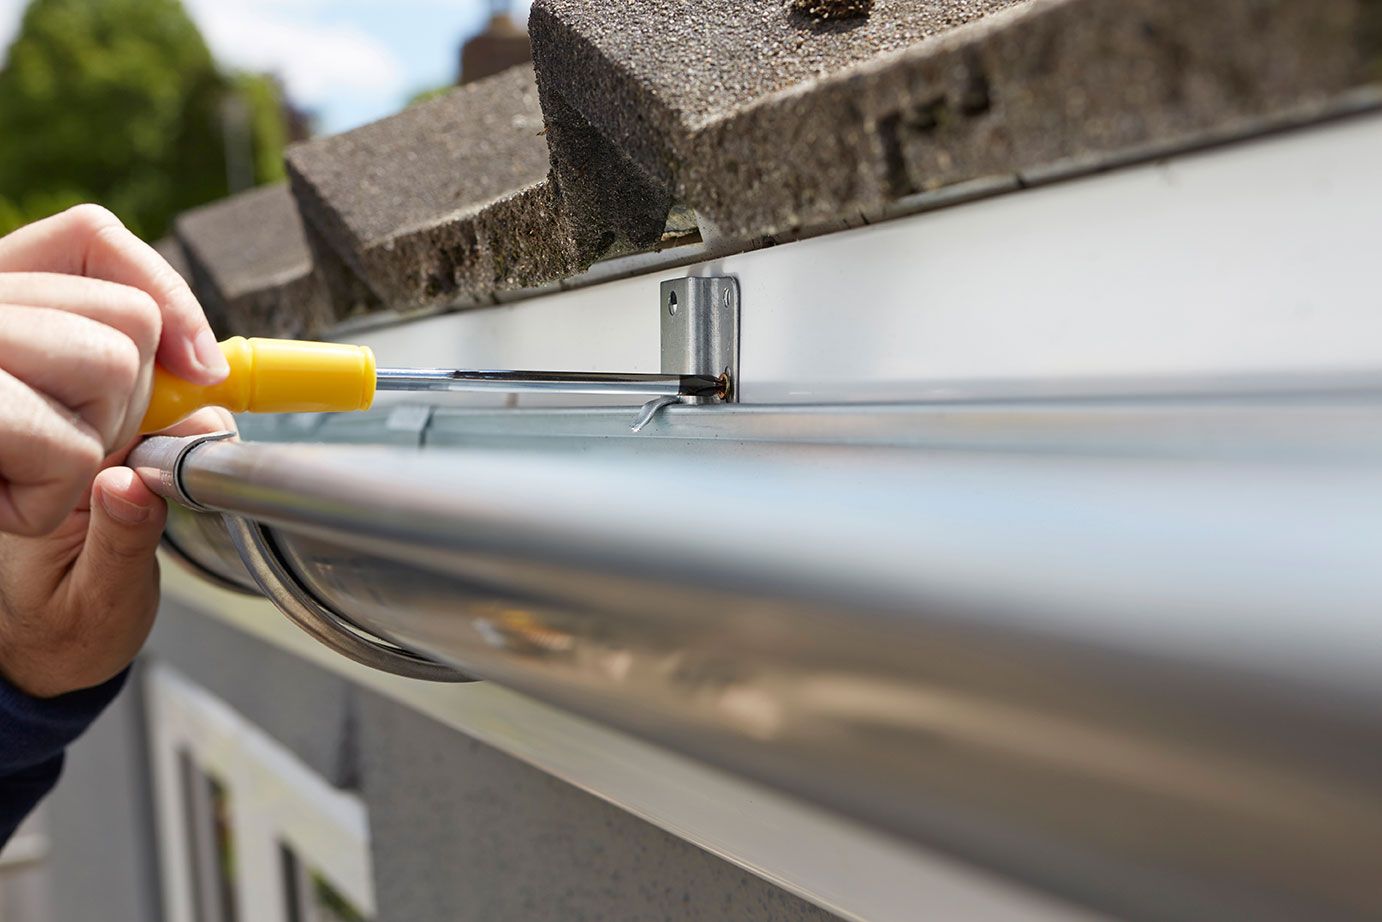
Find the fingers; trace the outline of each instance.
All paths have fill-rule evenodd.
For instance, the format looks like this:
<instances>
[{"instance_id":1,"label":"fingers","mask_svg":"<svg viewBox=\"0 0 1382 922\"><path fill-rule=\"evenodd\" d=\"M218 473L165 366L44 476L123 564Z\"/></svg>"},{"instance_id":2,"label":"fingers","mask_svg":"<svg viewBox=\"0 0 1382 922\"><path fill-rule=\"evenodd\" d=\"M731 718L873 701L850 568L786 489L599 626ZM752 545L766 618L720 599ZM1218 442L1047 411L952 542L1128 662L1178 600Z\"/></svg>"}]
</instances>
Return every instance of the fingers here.
<instances>
[{"instance_id":1,"label":"fingers","mask_svg":"<svg viewBox=\"0 0 1382 922\"><path fill-rule=\"evenodd\" d=\"M5 372L0 370L0 404L6 411L0 414L0 532L29 536L45 535L62 523L100 468L105 455L104 438L81 417Z\"/></svg>"},{"instance_id":2,"label":"fingers","mask_svg":"<svg viewBox=\"0 0 1382 922\"><path fill-rule=\"evenodd\" d=\"M53 308L98 321L124 334L134 345L139 357L140 371L138 386L124 407L122 418L117 426L117 441L124 441L136 432L145 411L152 381L154 359L160 339L162 322L159 307L150 295L138 289L102 280L51 273L0 273L0 304ZM89 367L73 368L63 366L61 370L72 376L87 375L89 380L96 380ZM0 365L9 357L0 351Z\"/></svg>"},{"instance_id":3,"label":"fingers","mask_svg":"<svg viewBox=\"0 0 1382 922\"><path fill-rule=\"evenodd\" d=\"M152 361L158 347L162 329L161 313L158 305L150 295L140 289L103 280L54 273L32 272L0 272L0 304L55 308L95 320L114 328L130 338L139 350L142 357Z\"/></svg>"},{"instance_id":4,"label":"fingers","mask_svg":"<svg viewBox=\"0 0 1382 922\"><path fill-rule=\"evenodd\" d=\"M114 215L99 206L82 205L18 230L0 240L0 272L49 272L92 277L137 288L152 297L161 311L162 327L158 359L171 373L198 384L212 384L224 379L229 370L199 304L182 278L153 249L129 232Z\"/></svg>"},{"instance_id":5,"label":"fingers","mask_svg":"<svg viewBox=\"0 0 1382 922\"><path fill-rule=\"evenodd\" d=\"M0 305L0 364L6 372L81 416L100 434L107 452L131 437L148 403L153 372L152 361L143 358L133 341L113 327L62 310Z\"/></svg>"},{"instance_id":6,"label":"fingers","mask_svg":"<svg viewBox=\"0 0 1382 922\"><path fill-rule=\"evenodd\" d=\"M92 520L84 553L93 553L91 546L94 539L99 546L93 551L102 559L141 559L155 550L162 530L166 508L163 500L149 490L133 470L127 467L111 467L100 472L92 483Z\"/></svg>"}]
</instances>

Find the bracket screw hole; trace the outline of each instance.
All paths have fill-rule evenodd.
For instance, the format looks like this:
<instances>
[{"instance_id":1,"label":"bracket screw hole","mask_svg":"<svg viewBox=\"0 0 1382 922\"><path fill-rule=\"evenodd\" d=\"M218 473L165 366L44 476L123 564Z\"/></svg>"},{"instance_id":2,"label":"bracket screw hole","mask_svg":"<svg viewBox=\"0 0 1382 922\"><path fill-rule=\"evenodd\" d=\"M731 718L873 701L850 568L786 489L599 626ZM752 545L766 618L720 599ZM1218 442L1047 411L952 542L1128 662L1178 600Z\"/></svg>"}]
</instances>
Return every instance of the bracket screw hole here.
<instances>
[{"instance_id":1,"label":"bracket screw hole","mask_svg":"<svg viewBox=\"0 0 1382 922\"><path fill-rule=\"evenodd\" d=\"M677 313L678 307L678 300L675 292L669 292L667 302L669 315L674 317Z\"/></svg>"}]
</instances>

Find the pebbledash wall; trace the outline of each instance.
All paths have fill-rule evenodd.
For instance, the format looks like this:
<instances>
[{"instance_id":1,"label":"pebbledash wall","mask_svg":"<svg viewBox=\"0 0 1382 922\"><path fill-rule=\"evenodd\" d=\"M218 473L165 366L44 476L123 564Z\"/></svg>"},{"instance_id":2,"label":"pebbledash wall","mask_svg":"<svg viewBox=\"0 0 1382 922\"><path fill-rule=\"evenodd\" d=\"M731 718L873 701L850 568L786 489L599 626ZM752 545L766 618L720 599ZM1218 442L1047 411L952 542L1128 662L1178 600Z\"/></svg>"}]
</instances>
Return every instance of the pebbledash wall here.
<instances>
[{"instance_id":1,"label":"pebbledash wall","mask_svg":"<svg viewBox=\"0 0 1382 922\"><path fill-rule=\"evenodd\" d=\"M520 919L815 920L836 917L576 788L358 685L173 601L165 603L148 650L128 688L85 738L72 748L64 780L48 803L46 872L52 885L51 917L20 922L148 922L177 916L164 912L167 873L195 874L195 868L168 867L173 859L195 865L196 817L184 815L171 818L188 841L170 842L158 835L157 799L196 809L196 797L160 798L153 760L156 745L148 720L151 696L189 687L197 700L223 706L248 727L236 748L262 749L281 776L305 769L308 781L364 805L370 881L320 880L334 909L285 910L290 921L353 919L358 905L340 892L372 886L374 909L359 916L381 922ZM250 780L255 790L235 790L234 779L214 778L235 814L234 798L267 798L269 810L287 809L262 782ZM260 920L240 905L233 916L213 906L215 922ZM189 753L197 770L226 755ZM244 863L244 841L232 845L234 865ZM293 796L296 809L310 809L311 797ZM292 902L293 885L284 882L283 900ZM219 868L200 883L216 887ZM336 840L333 851L349 851L350 843Z\"/></svg>"}]
</instances>

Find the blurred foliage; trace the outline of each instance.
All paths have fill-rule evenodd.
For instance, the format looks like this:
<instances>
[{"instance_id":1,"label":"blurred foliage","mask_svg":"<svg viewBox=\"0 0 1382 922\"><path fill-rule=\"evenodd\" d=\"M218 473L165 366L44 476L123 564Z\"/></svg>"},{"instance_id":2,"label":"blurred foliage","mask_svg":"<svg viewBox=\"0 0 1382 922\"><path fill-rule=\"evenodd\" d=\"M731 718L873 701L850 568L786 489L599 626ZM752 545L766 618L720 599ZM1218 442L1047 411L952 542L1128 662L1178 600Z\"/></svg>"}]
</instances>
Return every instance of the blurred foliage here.
<instances>
[{"instance_id":1,"label":"blurred foliage","mask_svg":"<svg viewBox=\"0 0 1382 922\"><path fill-rule=\"evenodd\" d=\"M81 201L98 201L119 215L135 232L152 239L165 233L177 212L227 195L226 132L230 124L232 142L247 146L248 180L263 182L281 178L285 127L277 84L268 77L222 74L179 0L31 0L0 76L0 234Z\"/></svg>"},{"instance_id":2,"label":"blurred foliage","mask_svg":"<svg viewBox=\"0 0 1382 922\"><path fill-rule=\"evenodd\" d=\"M449 83L441 86L425 89L414 92L407 100L405 106L411 106L437 98L456 88L455 83Z\"/></svg>"},{"instance_id":3,"label":"blurred foliage","mask_svg":"<svg viewBox=\"0 0 1382 922\"><path fill-rule=\"evenodd\" d=\"M253 170L255 183L259 184L286 179L283 156L283 151L289 140L286 121L284 116L282 95L278 83L270 76L254 74L239 74L234 79L234 87L248 107L250 136L253 147Z\"/></svg>"}]
</instances>

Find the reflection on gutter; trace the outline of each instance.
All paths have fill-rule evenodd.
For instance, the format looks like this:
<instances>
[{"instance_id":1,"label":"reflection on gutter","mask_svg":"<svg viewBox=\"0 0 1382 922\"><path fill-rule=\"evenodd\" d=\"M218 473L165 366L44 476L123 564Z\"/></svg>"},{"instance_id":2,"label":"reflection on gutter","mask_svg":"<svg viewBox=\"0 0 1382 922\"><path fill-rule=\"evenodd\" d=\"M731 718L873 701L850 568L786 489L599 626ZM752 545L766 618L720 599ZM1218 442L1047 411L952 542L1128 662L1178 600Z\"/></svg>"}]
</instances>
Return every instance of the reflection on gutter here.
<instances>
[{"instance_id":1,"label":"reflection on gutter","mask_svg":"<svg viewBox=\"0 0 1382 922\"><path fill-rule=\"evenodd\" d=\"M575 649L575 640L573 636L543 624L541 614L535 610L505 606L497 603L492 605L478 604L471 611L475 629L496 649L536 655L556 655L570 653Z\"/></svg>"}]
</instances>

